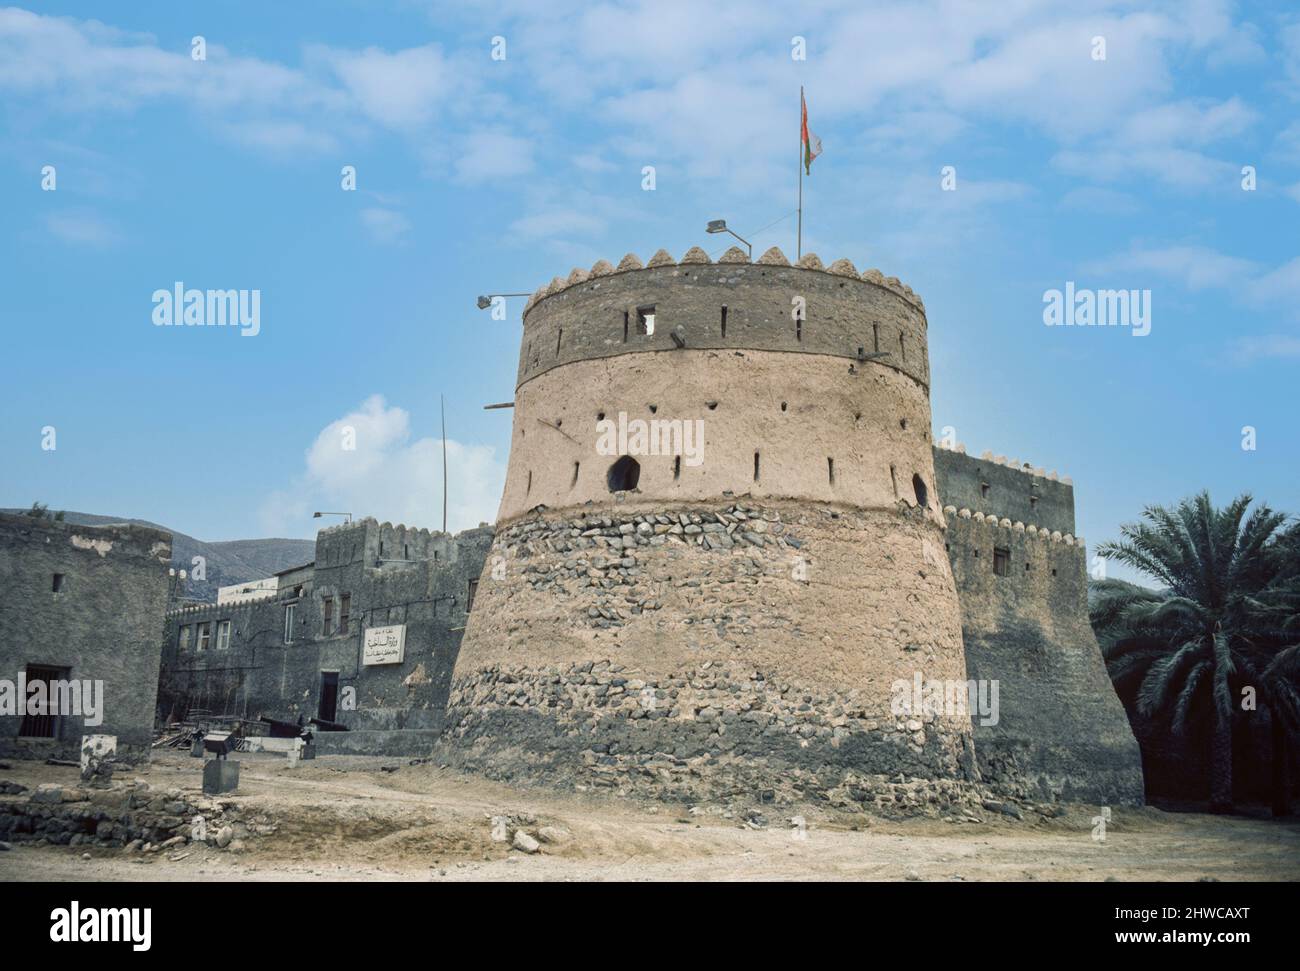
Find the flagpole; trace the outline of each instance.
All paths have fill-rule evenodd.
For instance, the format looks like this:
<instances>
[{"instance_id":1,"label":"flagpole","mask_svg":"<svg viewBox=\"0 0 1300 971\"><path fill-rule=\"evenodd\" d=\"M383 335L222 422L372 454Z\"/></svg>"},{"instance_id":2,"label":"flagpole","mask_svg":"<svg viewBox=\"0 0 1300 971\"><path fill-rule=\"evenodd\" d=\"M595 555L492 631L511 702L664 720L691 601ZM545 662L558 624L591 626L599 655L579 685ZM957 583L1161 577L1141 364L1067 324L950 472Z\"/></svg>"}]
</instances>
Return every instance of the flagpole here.
<instances>
[{"instance_id":1,"label":"flagpole","mask_svg":"<svg viewBox=\"0 0 1300 971\"><path fill-rule=\"evenodd\" d=\"M443 491L442 530L445 535L447 529L447 459L445 425L445 401L444 396L440 394L440 399L442 451Z\"/></svg>"},{"instance_id":2,"label":"flagpole","mask_svg":"<svg viewBox=\"0 0 1300 971\"><path fill-rule=\"evenodd\" d=\"M797 241L797 260L801 258L802 216L802 186L804 146L803 139L804 88L801 84L801 117L799 147L800 145L798 172L799 177L798 188L798 218Z\"/></svg>"}]
</instances>

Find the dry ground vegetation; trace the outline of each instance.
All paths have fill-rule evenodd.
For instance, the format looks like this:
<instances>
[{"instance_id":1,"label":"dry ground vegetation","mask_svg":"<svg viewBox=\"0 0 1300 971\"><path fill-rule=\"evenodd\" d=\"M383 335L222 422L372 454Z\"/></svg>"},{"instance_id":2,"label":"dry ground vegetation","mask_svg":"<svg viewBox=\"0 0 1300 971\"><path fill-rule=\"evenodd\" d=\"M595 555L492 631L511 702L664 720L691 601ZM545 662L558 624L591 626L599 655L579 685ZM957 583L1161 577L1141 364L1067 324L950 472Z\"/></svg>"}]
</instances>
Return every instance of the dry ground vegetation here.
<instances>
[{"instance_id":1,"label":"dry ground vegetation","mask_svg":"<svg viewBox=\"0 0 1300 971\"><path fill-rule=\"evenodd\" d=\"M918 880L922 881L1293 880L1300 878L1300 822L1113 807L1104 843L1093 838L1096 806L1070 805L1054 817L1031 813L1018 820L994 811L902 821L798 807L764 805L674 806L612 795L513 788L436 765L407 760L330 756L290 767L284 757L242 754L239 791L209 800L201 792L201 762L181 752L164 751L150 765L118 775L113 785L146 785L207 813L210 833L230 825L233 837L226 847L196 841L152 850L14 842L0 854L0 881L261 880L575 881L596 880ZM36 790L41 784L76 786L77 769L11 760L0 779ZM513 845L519 829L537 841L531 852ZM789 820L802 815L803 831Z\"/></svg>"}]
</instances>

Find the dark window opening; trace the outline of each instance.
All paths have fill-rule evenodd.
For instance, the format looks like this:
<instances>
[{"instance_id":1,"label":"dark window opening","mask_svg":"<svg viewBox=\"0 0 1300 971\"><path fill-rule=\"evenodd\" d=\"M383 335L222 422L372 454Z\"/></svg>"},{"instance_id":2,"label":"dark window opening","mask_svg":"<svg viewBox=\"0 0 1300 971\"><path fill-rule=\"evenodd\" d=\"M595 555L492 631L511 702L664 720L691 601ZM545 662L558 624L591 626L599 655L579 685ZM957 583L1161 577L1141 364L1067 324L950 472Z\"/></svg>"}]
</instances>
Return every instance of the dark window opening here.
<instances>
[{"instance_id":1,"label":"dark window opening","mask_svg":"<svg viewBox=\"0 0 1300 971\"><path fill-rule=\"evenodd\" d=\"M602 411L597 414L597 421L604 421L606 416L604 411Z\"/></svg>"},{"instance_id":2,"label":"dark window opening","mask_svg":"<svg viewBox=\"0 0 1300 971\"><path fill-rule=\"evenodd\" d=\"M526 495L530 494L531 491L532 473L530 469L527 474Z\"/></svg>"},{"instance_id":3,"label":"dark window opening","mask_svg":"<svg viewBox=\"0 0 1300 971\"><path fill-rule=\"evenodd\" d=\"M1025 571L1028 572L1032 569L1030 563L1026 562L1025 565Z\"/></svg>"},{"instance_id":4,"label":"dark window opening","mask_svg":"<svg viewBox=\"0 0 1300 971\"><path fill-rule=\"evenodd\" d=\"M828 469L828 480L830 485L834 485L835 481L834 466L832 457L827 457Z\"/></svg>"},{"instance_id":5,"label":"dark window opening","mask_svg":"<svg viewBox=\"0 0 1300 971\"><path fill-rule=\"evenodd\" d=\"M403 559L409 560L409 544L403 544Z\"/></svg>"},{"instance_id":6,"label":"dark window opening","mask_svg":"<svg viewBox=\"0 0 1300 971\"><path fill-rule=\"evenodd\" d=\"M655 329L655 305L642 306L637 308L637 334L640 336L653 336Z\"/></svg>"},{"instance_id":7,"label":"dark window opening","mask_svg":"<svg viewBox=\"0 0 1300 971\"><path fill-rule=\"evenodd\" d=\"M629 337L629 312L625 311L624 313L623 328L623 342L626 343Z\"/></svg>"},{"instance_id":8,"label":"dark window opening","mask_svg":"<svg viewBox=\"0 0 1300 971\"><path fill-rule=\"evenodd\" d=\"M754 458L753 479L755 482L759 481L760 473L760 453L756 451L754 454Z\"/></svg>"},{"instance_id":9,"label":"dark window opening","mask_svg":"<svg viewBox=\"0 0 1300 971\"><path fill-rule=\"evenodd\" d=\"M25 711L19 729L18 736L28 738L58 738L59 716L51 712L49 706L53 693L50 682L65 679L66 669L33 665L27 665L26 676L28 690L37 682L45 683L46 710L42 713L34 714ZM29 701L24 697L23 702Z\"/></svg>"},{"instance_id":10,"label":"dark window opening","mask_svg":"<svg viewBox=\"0 0 1300 971\"><path fill-rule=\"evenodd\" d=\"M479 583L478 578L468 580L466 613L472 611Z\"/></svg>"},{"instance_id":11,"label":"dark window opening","mask_svg":"<svg viewBox=\"0 0 1300 971\"><path fill-rule=\"evenodd\" d=\"M878 353L880 349L879 342L879 324L873 324L873 350Z\"/></svg>"},{"instance_id":12,"label":"dark window opening","mask_svg":"<svg viewBox=\"0 0 1300 971\"><path fill-rule=\"evenodd\" d=\"M630 491L636 488L639 481L640 466L638 462L630 456L625 455L619 458L610 468L607 478L607 484L610 492Z\"/></svg>"},{"instance_id":13,"label":"dark window opening","mask_svg":"<svg viewBox=\"0 0 1300 971\"><path fill-rule=\"evenodd\" d=\"M681 467L681 456L674 456L673 475L674 480L679 480Z\"/></svg>"},{"instance_id":14,"label":"dark window opening","mask_svg":"<svg viewBox=\"0 0 1300 971\"><path fill-rule=\"evenodd\" d=\"M796 317L796 340L802 342L802 323L803 321L802 316Z\"/></svg>"},{"instance_id":15,"label":"dark window opening","mask_svg":"<svg viewBox=\"0 0 1300 971\"><path fill-rule=\"evenodd\" d=\"M1051 572L1051 575L1055 577L1056 575L1057 577L1057 571L1054 567Z\"/></svg>"},{"instance_id":16,"label":"dark window opening","mask_svg":"<svg viewBox=\"0 0 1300 971\"><path fill-rule=\"evenodd\" d=\"M993 562L994 573L999 576L1009 576L1010 572L1010 553L1009 549L1001 548L995 548Z\"/></svg>"},{"instance_id":17,"label":"dark window opening","mask_svg":"<svg viewBox=\"0 0 1300 971\"><path fill-rule=\"evenodd\" d=\"M982 498L988 498L990 490L989 484L985 483L981 483L980 489Z\"/></svg>"},{"instance_id":18,"label":"dark window opening","mask_svg":"<svg viewBox=\"0 0 1300 971\"><path fill-rule=\"evenodd\" d=\"M1036 509L1039 497L1030 495L1030 501L1031 509Z\"/></svg>"},{"instance_id":19,"label":"dark window opening","mask_svg":"<svg viewBox=\"0 0 1300 971\"><path fill-rule=\"evenodd\" d=\"M342 594L340 598L340 604L338 630L339 634L348 634L350 614L350 594Z\"/></svg>"},{"instance_id":20,"label":"dark window opening","mask_svg":"<svg viewBox=\"0 0 1300 971\"><path fill-rule=\"evenodd\" d=\"M900 429L905 430L907 429L907 419L903 418L904 419L900 419Z\"/></svg>"},{"instance_id":21,"label":"dark window opening","mask_svg":"<svg viewBox=\"0 0 1300 971\"><path fill-rule=\"evenodd\" d=\"M648 404L648 408L651 414L657 413L657 405L653 404Z\"/></svg>"},{"instance_id":22,"label":"dark window opening","mask_svg":"<svg viewBox=\"0 0 1300 971\"><path fill-rule=\"evenodd\" d=\"M561 344L563 333L563 328L560 328L557 335L556 349L555 352L556 357L558 357L560 352Z\"/></svg>"},{"instance_id":23,"label":"dark window opening","mask_svg":"<svg viewBox=\"0 0 1300 971\"><path fill-rule=\"evenodd\" d=\"M899 349L902 360L906 361L906 354L904 333L900 332L899 337Z\"/></svg>"},{"instance_id":24,"label":"dark window opening","mask_svg":"<svg viewBox=\"0 0 1300 971\"><path fill-rule=\"evenodd\" d=\"M928 491L925 482L918 474L914 474L912 481L915 496L918 506L927 507Z\"/></svg>"},{"instance_id":25,"label":"dark window opening","mask_svg":"<svg viewBox=\"0 0 1300 971\"><path fill-rule=\"evenodd\" d=\"M334 602L332 597L325 597L323 600L323 619L322 630L323 636L331 636L333 628L333 610Z\"/></svg>"},{"instance_id":26,"label":"dark window opening","mask_svg":"<svg viewBox=\"0 0 1300 971\"><path fill-rule=\"evenodd\" d=\"M337 713L338 683L339 676L337 672L321 672L321 689L318 707L318 716L322 721L335 722Z\"/></svg>"},{"instance_id":27,"label":"dark window opening","mask_svg":"<svg viewBox=\"0 0 1300 971\"><path fill-rule=\"evenodd\" d=\"M783 412L787 411L787 406L788 408L787 402L782 401L780 406L781 408L782 413Z\"/></svg>"},{"instance_id":28,"label":"dark window opening","mask_svg":"<svg viewBox=\"0 0 1300 971\"><path fill-rule=\"evenodd\" d=\"M893 491L893 493L896 499L900 498L898 489L895 466L891 465L890 468L891 484Z\"/></svg>"},{"instance_id":29,"label":"dark window opening","mask_svg":"<svg viewBox=\"0 0 1300 971\"><path fill-rule=\"evenodd\" d=\"M571 486L577 485L579 475L580 463L575 461L573 468L573 472Z\"/></svg>"},{"instance_id":30,"label":"dark window opening","mask_svg":"<svg viewBox=\"0 0 1300 971\"><path fill-rule=\"evenodd\" d=\"M727 319L728 309L725 305L721 307L721 335L724 339L726 335Z\"/></svg>"},{"instance_id":31,"label":"dark window opening","mask_svg":"<svg viewBox=\"0 0 1300 971\"><path fill-rule=\"evenodd\" d=\"M59 593L63 590L64 585L65 575L60 573L55 573L52 577L52 592Z\"/></svg>"}]
</instances>

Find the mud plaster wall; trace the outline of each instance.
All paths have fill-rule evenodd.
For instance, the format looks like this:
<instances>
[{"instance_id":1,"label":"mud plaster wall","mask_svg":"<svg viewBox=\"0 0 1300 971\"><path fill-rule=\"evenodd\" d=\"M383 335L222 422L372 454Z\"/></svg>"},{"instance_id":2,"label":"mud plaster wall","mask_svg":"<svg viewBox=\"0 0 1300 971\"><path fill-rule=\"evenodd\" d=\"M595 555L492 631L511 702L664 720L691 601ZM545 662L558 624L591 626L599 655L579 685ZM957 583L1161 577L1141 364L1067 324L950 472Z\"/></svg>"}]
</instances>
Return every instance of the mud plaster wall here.
<instances>
[{"instance_id":1,"label":"mud plaster wall","mask_svg":"<svg viewBox=\"0 0 1300 971\"><path fill-rule=\"evenodd\" d=\"M525 315L517 383L521 385L546 371L578 360L674 349L671 331L681 326L688 347L719 350L760 350L837 356L856 361L859 348L888 354L874 364L901 371L928 388L929 382L925 314L913 301L884 285L818 270L759 264L671 264L587 279L530 305ZM653 336L636 334L637 309L653 305L656 323ZM804 300L805 318L799 326L791 315L795 296ZM722 307L727 307L725 336L722 321ZM624 314L630 324L624 341Z\"/></svg>"},{"instance_id":2,"label":"mud plaster wall","mask_svg":"<svg viewBox=\"0 0 1300 971\"><path fill-rule=\"evenodd\" d=\"M674 503L747 495L760 499L792 498L890 510L900 501L915 506L914 474L926 484L928 514L937 524L940 510L935 490L928 395L921 384L887 367L850 365L841 358L756 351L687 350L632 354L566 365L527 382L517 392L509 465L498 522L506 522L540 505L556 509L612 502L607 475L618 456L599 454L599 418L617 422L621 411L629 420L703 422L702 464L677 463L673 455L639 455L638 498ZM755 452L759 454L759 474L755 480Z\"/></svg>"},{"instance_id":3,"label":"mud plaster wall","mask_svg":"<svg viewBox=\"0 0 1300 971\"><path fill-rule=\"evenodd\" d=\"M1037 795L1109 803L1141 803L1143 795L1141 758L1125 712L1111 685L1087 615L1086 549L1037 533L950 515L947 541L961 606L963 640L969 677L999 680L1000 716L997 726L975 726L976 755L984 778L1023 787ZM995 547L1009 551L1009 574L997 575L992 567Z\"/></svg>"},{"instance_id":4,"label":"mud plaster wall","mask_svg":"<svg viewBox=\"0 0 1300 971\"><path fill-rule=\"evenodd\" d=\"M102 725L87 727L81 715L60 716L55 739L18 739L22 718L15 716L0 717L0 754L21 757L79 758L82 734L117 735L119 755L125 758L148 758L159 669L159 634L162 628L171 551L171 534L137 525L77 526L29 517L0 515L0 678L13 680L31 664L67 669L66 679L103 680ZM64 574L61 592L53 593L53 574Z\"/></svg>"}]
</instances>

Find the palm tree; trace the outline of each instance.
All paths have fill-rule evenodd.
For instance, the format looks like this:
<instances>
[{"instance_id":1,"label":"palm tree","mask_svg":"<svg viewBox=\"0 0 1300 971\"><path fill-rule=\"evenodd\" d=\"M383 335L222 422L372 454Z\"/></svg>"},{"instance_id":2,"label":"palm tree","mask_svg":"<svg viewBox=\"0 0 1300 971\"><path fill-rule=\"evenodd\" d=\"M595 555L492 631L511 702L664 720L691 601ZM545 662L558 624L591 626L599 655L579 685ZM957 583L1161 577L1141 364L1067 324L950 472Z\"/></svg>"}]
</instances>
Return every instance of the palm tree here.
<instances>
[{"instance_id":1,"label":"palm tree","mask_svg":"<svg viewBox=\"0 0 1300 971\"><path fill-rule=\"evenodd\" d=\"M1287 634L1286 591L1277 585L1283 571L1274 538L1287 517L1260 504L1246 516L1253 498L1244 494L1222 509L1216 509L1205 491L1170 508L1147 506L1139 523L1121 525L1122 540L1100 545L1099 555L1125 564L1159 581L1165 589L1152 591L1117 579L1095 583L1091 618L1118 693L1133 692L1140 715L1167 724L1175 737L1187 738L1193 727L1207 724L1210 730L1211 811L1229 812L1233 800L1232 733L1236 698L1244 686L1263 688L1264 701L1280 695L1291 669L1282 664L1267 683L1262 675Z\"/></svg>"}]
</instances>

